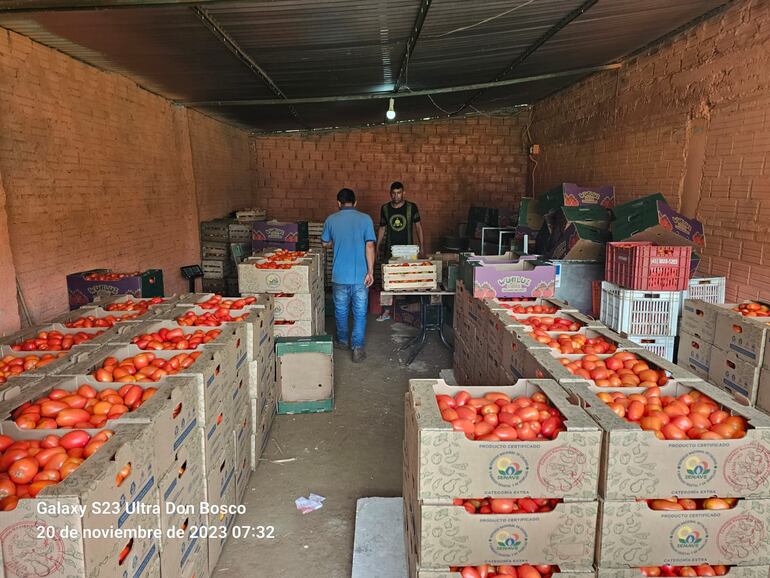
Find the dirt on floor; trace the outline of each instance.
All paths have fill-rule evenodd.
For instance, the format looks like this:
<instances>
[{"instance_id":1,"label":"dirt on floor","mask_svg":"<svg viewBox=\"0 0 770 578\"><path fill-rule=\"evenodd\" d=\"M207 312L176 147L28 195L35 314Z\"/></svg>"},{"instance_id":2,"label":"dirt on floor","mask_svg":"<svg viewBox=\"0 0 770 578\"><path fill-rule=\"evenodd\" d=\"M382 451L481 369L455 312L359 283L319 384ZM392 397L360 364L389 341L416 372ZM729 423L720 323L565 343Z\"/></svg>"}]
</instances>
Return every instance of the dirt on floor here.
<instances>
[{"instance_id":1,"label":"dirt on floor","mask_svg":"<svg viewBox=\"0 0 770 578\"><path fill-rule=\"evenodd\" d=\"M351 573L356 502L360 497L401 496L404 394L410 378L438 377L439 370L451 367L451 354L434 334L411 367L403 367L400 362L406 355L397 348L417 332L414 328L390 321L376 322L372 316L367 326L367 361L353 365L348 351L334 351L335 389L335 410L331 413L276 417L268 444L259 466L252 476L244 501L247 511L234 524L274 527L274 539L229 538L215 571L214 577L295 578L348 578ZM322 508L304 515L296 509L295 499L311 493L326 497Z\"/></svg>"}]
</instances>

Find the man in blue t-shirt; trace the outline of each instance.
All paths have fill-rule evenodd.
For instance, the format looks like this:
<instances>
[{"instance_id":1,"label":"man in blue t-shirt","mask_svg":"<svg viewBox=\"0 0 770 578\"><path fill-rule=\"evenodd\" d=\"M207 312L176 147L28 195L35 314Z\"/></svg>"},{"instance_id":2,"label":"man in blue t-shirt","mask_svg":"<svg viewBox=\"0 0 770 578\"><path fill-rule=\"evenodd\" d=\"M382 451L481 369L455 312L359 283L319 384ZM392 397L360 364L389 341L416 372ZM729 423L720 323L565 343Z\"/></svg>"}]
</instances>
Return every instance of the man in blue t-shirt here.
<instances>
[{"instance_id":1,"label":"man in blue t-shirt","mask_svg":"<svg viewBox=\"0 0 770 578\"><path fill-rule=\"evenodd\" d=\"M321 238L324 248L334 247L332 275L333 295L337 331L334 344L337 349L352 348L353 362L358 363L365 360L364 341L368 303L368 288L373 284L373 272L375 257L375 235L371 217L355 209L356 203L355 194L351 189L342 188L337 195L339 212L327 217ZM348 324L351 305L353 312L353 329L350 338Z\"/></svg>"}]
</instances>

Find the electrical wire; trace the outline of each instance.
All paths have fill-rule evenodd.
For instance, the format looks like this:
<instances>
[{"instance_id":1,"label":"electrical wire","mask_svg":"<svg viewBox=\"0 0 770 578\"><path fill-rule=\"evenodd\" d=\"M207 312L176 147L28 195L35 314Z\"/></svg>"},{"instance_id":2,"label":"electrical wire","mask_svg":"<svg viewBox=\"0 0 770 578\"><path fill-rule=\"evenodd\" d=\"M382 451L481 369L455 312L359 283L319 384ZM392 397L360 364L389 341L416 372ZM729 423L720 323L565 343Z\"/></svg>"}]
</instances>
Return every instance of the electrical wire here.
<instances>
[{"instance_id":1,"label":"electrical wire","mask_svg":"<svg viewBox=\"0 0 770 578\"><path fill-rule=\"evenodd\" d=\"M519 9L527 6L535 2L535 0L528 0L521 4L496 15L492 16L470 25L461 27L441 34L425 37L429 39L435 39L442 38L455 33L465 31L487 23L509 14Z\"/></svg>"}]
</instances>

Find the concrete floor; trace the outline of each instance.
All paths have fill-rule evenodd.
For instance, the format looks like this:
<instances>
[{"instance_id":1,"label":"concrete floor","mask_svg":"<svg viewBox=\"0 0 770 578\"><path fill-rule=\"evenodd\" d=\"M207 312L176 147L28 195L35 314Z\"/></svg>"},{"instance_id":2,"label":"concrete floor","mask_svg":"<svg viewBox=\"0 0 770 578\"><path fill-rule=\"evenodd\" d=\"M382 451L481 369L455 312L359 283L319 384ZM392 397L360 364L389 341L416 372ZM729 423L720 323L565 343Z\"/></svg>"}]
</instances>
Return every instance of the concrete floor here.
<instances>
[{"instance_id":1,"label":"concrete floor","mask_svg":"<svg viewBox=\"0 0 770 578\"><path fill-rule=\"evenodd\" d=\"M353 365L349 352L334 351L336 405L333 413L276 417L262 463L252 475L245 499L247 513L236 520L235 524L272 525L275 529L275 540L229 539L214 573L215 578L239 577L270 578L349 578L351 574L356 504L357 498L401 496L402 470L403 411L404 395L410 378L437 377L440 369L451 367L451 355L434 334L413 365L407 368L400 365L398 346L417 331L407 325L375 321L373 316L367 326L367 361ZM322 509L304 515L296 510L294 499L314 493L327 497ZM327 319L327 328L333 327L333 322Z\"/></svg>"}]
</instances>

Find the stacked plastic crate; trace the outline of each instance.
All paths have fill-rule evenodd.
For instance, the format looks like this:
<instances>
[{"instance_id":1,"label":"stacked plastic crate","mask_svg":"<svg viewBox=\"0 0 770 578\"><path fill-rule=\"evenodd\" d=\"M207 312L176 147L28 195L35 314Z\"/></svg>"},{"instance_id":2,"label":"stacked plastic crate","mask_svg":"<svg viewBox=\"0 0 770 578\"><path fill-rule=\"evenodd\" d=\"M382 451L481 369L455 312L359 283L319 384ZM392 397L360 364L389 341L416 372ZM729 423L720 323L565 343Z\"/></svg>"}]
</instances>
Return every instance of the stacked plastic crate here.
<instances>
[{"instance_id":1,"label":"stacked plastic crate","mask_svg":"<svg viewBox=\"0 0 770 578\"><path fill-rule=\"evenodd\" d=\"M314 250L322 254L324 261L324 276L326 286L331 284L333 258L333 249L327 249L323 248L321 239L324 223L320 222L308 222L308 233L310 249Z\"/></svg>"},{"instance_id":2,"label":"stacked plastic crate","mask_svg":"<svg viewBox=\"0 0 770 578\"><path fill-rule=\"evenodd\" d=\"M600 320L612 329L625 335L632 341L668 360L673 362L679 317L684 293L689 289L692 248L687 246L660 246L647 242L608 242L605 271L605 280L602 284L601 309Z\"/></svg>"},{"instance_id":3,"label":"stacked plastic crate","mask_svg":"<svg viewBox=\"0 0 770 578\"><path fill-rule=\"evenodd\" d=\"M237 296L238 292L236 265L246 256L251 254L251 225L247 223L242 223L234 219L217 219L201 223L201 257L204 276L202 283L202 292L211 292L231 296Z\"/></svg>"}]
</instances>

